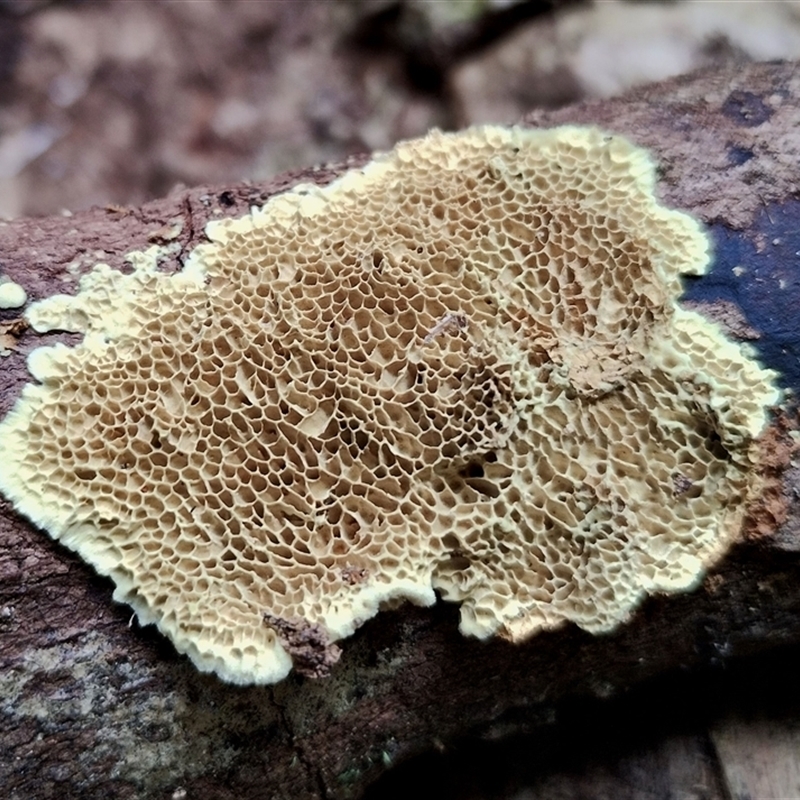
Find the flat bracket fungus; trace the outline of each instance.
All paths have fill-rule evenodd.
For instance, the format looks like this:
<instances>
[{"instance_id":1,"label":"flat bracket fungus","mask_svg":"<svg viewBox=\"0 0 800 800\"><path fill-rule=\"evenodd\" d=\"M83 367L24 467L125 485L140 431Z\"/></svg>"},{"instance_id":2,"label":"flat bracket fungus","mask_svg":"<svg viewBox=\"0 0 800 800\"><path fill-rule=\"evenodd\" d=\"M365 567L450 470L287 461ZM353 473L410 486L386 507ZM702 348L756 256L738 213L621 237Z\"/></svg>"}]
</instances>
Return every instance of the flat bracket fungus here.
<instances>
[{"instance_id":1,"label":"flat bracket fungus","mask_svg":"<svg viewBox=\"0 0 800 800\"><path fill-rule=\"evenodd\" d=\"M497 634L516 642L570 620L590 632L609 631L626 619L647 593L692 589L738 533L747 501L759 489L754 444L778 395L772 375L697 313L678 307L681 274L702 274L709 262L708 242L695 219L657 204L654 167L646 153L619 137L576 126L541 131L488 126L406 142L323 188L301 184L241 218L212 223L181 273L167 275L140 253L132 275L100 265L83 278L77 297L56 296L34 304L26 315L35 329L83 332L79 346L38 348L28 360L34 379L0 427L1 490L22 513L116 582L115 598L132 606L143 623L155 623L200 668L235 683L272 683L285 677L300 652L306 672L323 675L339 655L334 645L385 606L404 600L431 605L437 595L461 603L461 631L481 639Z\"/></svg>"}]
</instances>

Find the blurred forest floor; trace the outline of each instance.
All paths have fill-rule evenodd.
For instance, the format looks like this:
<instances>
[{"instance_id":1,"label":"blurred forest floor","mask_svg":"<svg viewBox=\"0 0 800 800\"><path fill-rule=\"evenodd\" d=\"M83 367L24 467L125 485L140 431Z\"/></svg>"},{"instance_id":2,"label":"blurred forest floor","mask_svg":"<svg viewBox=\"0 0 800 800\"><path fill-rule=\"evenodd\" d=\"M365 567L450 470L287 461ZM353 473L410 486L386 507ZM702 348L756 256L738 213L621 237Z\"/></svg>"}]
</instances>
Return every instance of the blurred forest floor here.
<instances>
[{"instance_id":1,"label":"blurred forest floor","mask_svg":"<svg viewBox=\"0 0 800 800\"><path fill-rule=\"evenodd\" d=\"M582 98L614 95L631 86L714 64L800 57L800 4L797 0L642 2L567 0L189 0L0 0L0 216L42 215L106 204L136 205L183 185L262 179L286 170L343 159L350 154L390 148L396 140L420 135L433 126L454 129L478 122L513 122L531 108L560 106Z\"/></svg>"}]
</instances>

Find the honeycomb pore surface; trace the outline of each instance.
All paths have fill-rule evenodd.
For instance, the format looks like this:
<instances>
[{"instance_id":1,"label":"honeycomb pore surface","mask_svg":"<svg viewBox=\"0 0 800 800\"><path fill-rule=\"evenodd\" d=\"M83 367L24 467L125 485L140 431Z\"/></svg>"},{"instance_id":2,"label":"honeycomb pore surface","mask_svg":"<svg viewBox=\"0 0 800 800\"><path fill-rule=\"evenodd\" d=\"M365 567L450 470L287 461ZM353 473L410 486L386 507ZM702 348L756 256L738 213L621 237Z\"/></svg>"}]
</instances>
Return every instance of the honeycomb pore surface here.
<instances>
[{"instance_id":1,"label":"honeycomb pore surface","mask_svg":"<svg viewBox=\"0 0 800 800\"><path fill-rule=\"evenodd\" d=\"M56 296L33 306L28 317L39 330L61 327L85 333L81 345L34 350L29 363L35 378L0 428L3 461L0 488L21 511L116 582L116 598L131 604L143 622L153 622L201 668L238 683L277 681L292 668L284 627L323 631L320 647L348 635L383 606L403 599L430 605L437 592L461 605L461 630L479 638L498 633L516 641L569 620L594 633L619 625L647 592L689 589L738 532L746 500L755 489L752 444L777 396L769 374L696 314L677 307L681 273L701 273L708 264L707 240L692 217L660 207L654 197L654 169L645 152L590 127L540 131L485 127L408 142L326 187L299 186L243 218L214 223L182 272L168 276L141 254L131 275L100 266L84 278L77 297Z\"/></svg>"}]
</instances>

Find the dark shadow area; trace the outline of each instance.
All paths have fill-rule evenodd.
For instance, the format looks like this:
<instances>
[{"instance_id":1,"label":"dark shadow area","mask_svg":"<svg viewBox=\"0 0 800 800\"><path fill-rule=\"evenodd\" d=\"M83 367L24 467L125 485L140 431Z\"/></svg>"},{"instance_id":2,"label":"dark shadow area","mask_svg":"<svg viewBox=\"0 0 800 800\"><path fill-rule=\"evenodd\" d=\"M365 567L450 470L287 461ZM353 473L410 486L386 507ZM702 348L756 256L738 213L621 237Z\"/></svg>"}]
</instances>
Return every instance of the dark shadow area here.
<instances>
[{"instance_id":1,"label":"dark shadow area","mask_svg":"<svg viewBox=\"0 0 800 800\"><path fill-rule=\"evenodd\" d=\"M754 331L748 337L764 364L780 372L782 385L800 394L800 273L797 269L797 261L800 250L800 200L791 200L783 203L765 206L747 232L733 230L719 223L710 226L713 245L712 268L706 275L686 278L684 301L713 304L719 302L735 304Z\"/></svg>"},{"instance_id":2,"label":"dark shadow area","mask_svg":"<svg viewBox=\"0 0 800 800\"><path fill-rule=\"evenodd\" d=\"M679 796L717 798L727 795L708 728L730 716L743 720L785 721L795 719L800 711L800 646L794 646L730 662L726 666L687 672L674 672L614 698L577 697L556 705L552 721L530 718L531 734L490 741L478 734L449 750L416 757L383 775L365 795L366 800L434 800L488 800L496 798L571 798L647 798L667 800L683 787L691 793ZM676 785L675 764L664 763L677 754L688 767L685 786Z\"/></svg>"}]
</instances>

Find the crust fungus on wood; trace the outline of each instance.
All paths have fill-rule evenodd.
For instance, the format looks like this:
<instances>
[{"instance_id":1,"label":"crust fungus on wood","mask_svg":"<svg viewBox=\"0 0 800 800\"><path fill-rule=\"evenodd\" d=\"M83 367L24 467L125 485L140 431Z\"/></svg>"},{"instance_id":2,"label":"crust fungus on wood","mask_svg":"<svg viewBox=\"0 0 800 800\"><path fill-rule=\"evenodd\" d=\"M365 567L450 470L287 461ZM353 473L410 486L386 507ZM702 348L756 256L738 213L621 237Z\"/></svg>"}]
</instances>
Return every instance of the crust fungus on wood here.
<instances>
[{"instance_id":1,"label":"crust fungus on wood","mask_svg":"<svg viewBox=\"0 0 800 800\"><path fill-rule=\"evenodd\" d=\"M290 671L300 629L326 652L385 605L404 600L431 605L437 592L461 605L461 631L482 638L498 634L515 641L570 621L592 632L608 631L624 621L647 593L691 589L739 533L747 501L759 491L754 442L778 396L772 375L697 313L677 307L681 274L701 274L708 266L708 243L695 219L657 204L652 161L641 149L592 128L565 127L546 131L486 127L407 142L323 188L300 185L240 219L213 223L181 273L159 273L154 254L138 254L132 275L100 265L83 279L77 297L55 296L31 306L26 317L37 330L66 329L85 334L77 347L39 348L28 360L34 378L0 428L4 460L0 488L19 510L116 582L115 598L133 606L142 622L153 622L200 668L235 683L275 683Z\"/></svg>"},{"instance_id":2,"label":"crust fungus on wood","mask_svg":"<svg viewBox=\"0 0 800 800\"><path fill-rule=\"evenodd\" d=\"M27 301L27 294L22 286L12 281L8 281L0 280L0 309L21 308Z\"/></svg>"}]
</instances>

